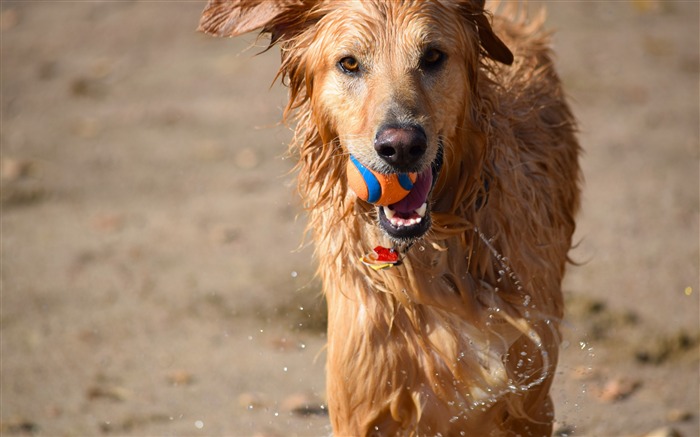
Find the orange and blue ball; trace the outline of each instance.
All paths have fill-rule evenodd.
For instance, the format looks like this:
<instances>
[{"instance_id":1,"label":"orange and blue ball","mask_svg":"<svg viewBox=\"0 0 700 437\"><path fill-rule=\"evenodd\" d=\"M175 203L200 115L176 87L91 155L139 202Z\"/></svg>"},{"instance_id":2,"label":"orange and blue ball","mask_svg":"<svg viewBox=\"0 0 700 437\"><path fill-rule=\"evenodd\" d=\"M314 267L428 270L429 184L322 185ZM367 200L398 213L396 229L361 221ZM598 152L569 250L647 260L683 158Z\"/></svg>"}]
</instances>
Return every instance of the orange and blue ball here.
<instances>
[{"instance_id":1,"label":"orange and blue ball","mask_svg":"<svg viewBox=\"0 0 700 437\"><path fill-rule=\"evenodd\" d=\"M399 173L385 174L374 171L361 164L352 154L347 164L347 177L350 188L355 192L358 197L366 202L382 206L387 206L398 202L407 196L412 188L417 178L417 173Z\"/></svg>"}]
</instances>

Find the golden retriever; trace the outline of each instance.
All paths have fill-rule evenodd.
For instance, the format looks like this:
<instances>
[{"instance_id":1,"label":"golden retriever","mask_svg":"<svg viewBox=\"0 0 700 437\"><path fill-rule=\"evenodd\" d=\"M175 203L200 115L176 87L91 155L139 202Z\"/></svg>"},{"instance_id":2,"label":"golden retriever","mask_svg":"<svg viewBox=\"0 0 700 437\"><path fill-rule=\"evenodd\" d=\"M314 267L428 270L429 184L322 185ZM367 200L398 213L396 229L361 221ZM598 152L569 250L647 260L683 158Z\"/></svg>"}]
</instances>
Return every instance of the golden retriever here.
<instances>
[{"instance_id":1,"label":"golden retriever","mask_svg":"<svg viewBox=\"0 0 700 437\"><path fill-rule=\"evenodd\" d=\"M295 116L296 130L290 150L298 159L298 189L309 211L309 229L313 236L328 308L327 403L335 436L551 436L554 413L549 393L557 362L563 306L561 287L579 204L579 148L574 120L555 70L540 16L533 19L512 4L498 5L503 13L492 15L481 0L352 1L330 0L209 0L198 29L211 35L234 36L261 28L281 50L282 60L278 75L289 88L289 100L284 117ZM366 168L381 174L415 174L417 179L406 200L382 206L362 201L348 186L346 167L351 155ZM395 255L387 264L369 268L377 258L365 256L375 247Z\"/></svg>"}]
</instances>

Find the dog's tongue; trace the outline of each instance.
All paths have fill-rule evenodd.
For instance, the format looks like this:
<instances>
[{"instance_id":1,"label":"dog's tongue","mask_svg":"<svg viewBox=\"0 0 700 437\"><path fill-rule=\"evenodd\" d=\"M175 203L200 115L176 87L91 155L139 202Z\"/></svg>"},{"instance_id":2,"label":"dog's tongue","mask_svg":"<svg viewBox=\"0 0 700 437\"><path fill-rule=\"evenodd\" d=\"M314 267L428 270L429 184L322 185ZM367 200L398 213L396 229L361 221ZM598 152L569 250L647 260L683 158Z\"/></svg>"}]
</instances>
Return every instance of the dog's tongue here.
<instances>
[{"instance_id":1,"label":"dog's tongue","mask_svg":"<svg viewBox=\"0 0 700 437\"><path fill-rule=\"evenodd\" d=\"M388 206L399 213L411 213L419 208L426 202L430 189L431 189L433 176L432 170L429 166L426 170L419 174L411 190L407 196L398 202Z\"/></svg>"}]
</instances>

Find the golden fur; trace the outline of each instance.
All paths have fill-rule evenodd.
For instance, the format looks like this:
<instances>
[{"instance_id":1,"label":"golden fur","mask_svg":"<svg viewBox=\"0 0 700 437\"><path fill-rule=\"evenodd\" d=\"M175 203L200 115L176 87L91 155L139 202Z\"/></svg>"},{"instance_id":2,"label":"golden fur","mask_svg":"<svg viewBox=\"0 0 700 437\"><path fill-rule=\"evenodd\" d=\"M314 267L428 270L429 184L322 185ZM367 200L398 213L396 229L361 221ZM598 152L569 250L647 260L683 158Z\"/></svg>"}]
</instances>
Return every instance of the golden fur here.
<instances>
[{"instance_id":1,"label":"golden fur","mask_svg":"<svg viewBox=\"0 0 700 437\"><path fill-rule=\"evenodd\" d=\"M491 16L479 0L390 1L210 0L203 14L199 30L222 36L233 36L260 28L282 47L280 76L291 92L285 116L296 116L296 131L290 150L298 159L299 190L307 208L328 307L327 400L335 436L459 436L546 436L552 433L553 407L548 393L554 375L560 340L558 328L563 312L561 285L579 203L579 148L575 135L575 124L552 64L547 35L541 31L541 18L530 20L508 4L501 15ZM442 152L444 163L430 198L432 228L406 252L402 265L377 273L356 260L377 244L407 246L390 239L377 224L377 208L360 200L346 187L345 164L350 152L378 168L387 167L373 156L372 142L379 125L386 122L388 115L422 125L428 138L427 150L419 165L425 169ZM429 77L418 68L422 54L433 43L448 54L439 74ZM351 78L338 71L337 60L349 52L369 69L364 76Z\"/></svg>"}]
</instances>

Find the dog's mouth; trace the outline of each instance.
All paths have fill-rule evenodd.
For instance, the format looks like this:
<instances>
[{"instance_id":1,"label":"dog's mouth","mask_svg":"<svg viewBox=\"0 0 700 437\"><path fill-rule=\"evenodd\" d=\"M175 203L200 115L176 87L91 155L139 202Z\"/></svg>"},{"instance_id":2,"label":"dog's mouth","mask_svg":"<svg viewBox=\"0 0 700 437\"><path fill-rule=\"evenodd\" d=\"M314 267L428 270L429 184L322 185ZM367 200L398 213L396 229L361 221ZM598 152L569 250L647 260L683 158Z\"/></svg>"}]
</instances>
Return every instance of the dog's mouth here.
<instances>
[{"instance_id":1,"label":"dog's mouth","mask_svg":"<svg viewBox=\"0 0 700 437\"><path fill-rule=\"evenodd\" d=\"M424 236L429 230L432 224L431 215L431 205L430 198L443 163L443 150L441 145L436 158L427 169L419 173L413 187L407 196L396 203L386 206L377 206L377 215L380 228L391 238L402 243L411 242Z\"/></svg>"}]
</instances>

